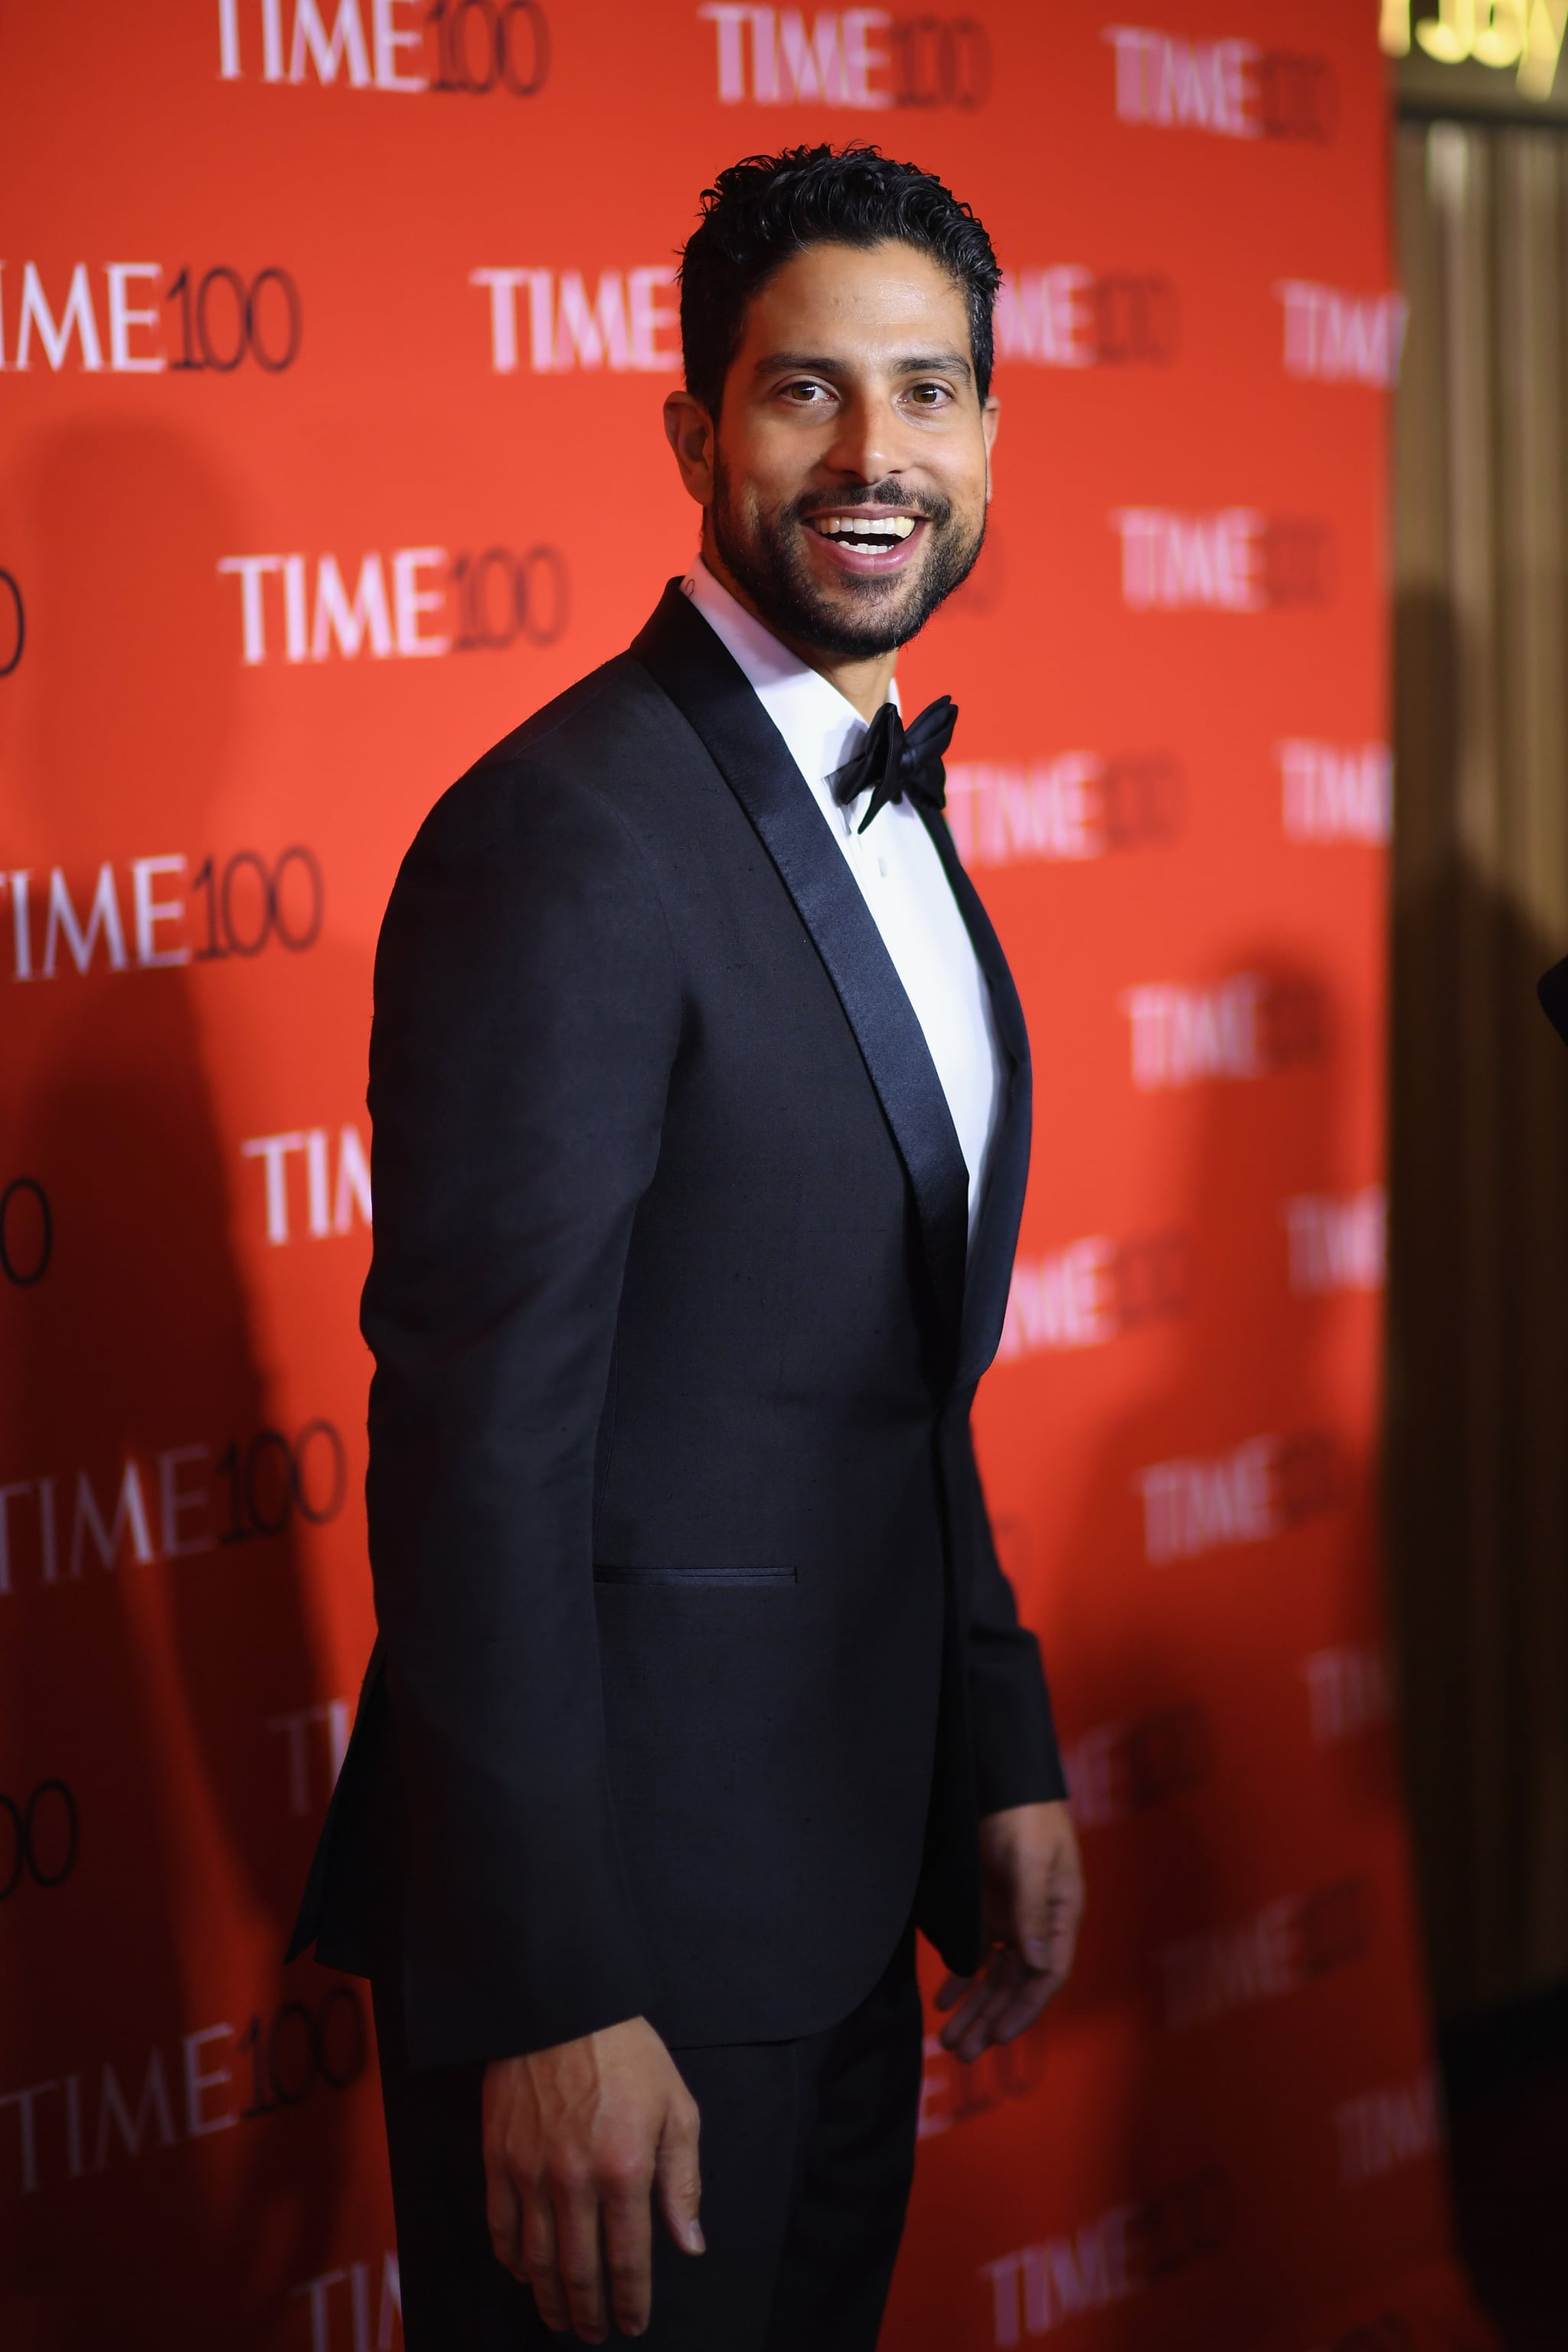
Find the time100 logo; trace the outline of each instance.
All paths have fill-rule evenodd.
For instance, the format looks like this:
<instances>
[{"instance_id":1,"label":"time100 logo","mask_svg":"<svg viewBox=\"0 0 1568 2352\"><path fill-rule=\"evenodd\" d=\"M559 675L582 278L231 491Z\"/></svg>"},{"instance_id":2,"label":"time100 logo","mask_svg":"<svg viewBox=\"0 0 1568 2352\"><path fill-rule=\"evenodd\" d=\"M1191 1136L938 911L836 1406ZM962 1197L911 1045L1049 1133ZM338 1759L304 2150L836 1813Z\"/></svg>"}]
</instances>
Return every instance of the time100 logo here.
<instances>
[{"instance_id":1,"label":"time100 logo","mask_svg":"<svg viewBox=\"0 0 1568 2352\"><path fill-rule=\"evenodd\" d=\"M418 0L218 0L219 74L225 81L247 79L259 68L263 82L299 85L309 81L410 95L422 93L537 97L546 83L552 65L551 28L541 0L435 0L415 22Z\"/></svg>"}]
</instances>

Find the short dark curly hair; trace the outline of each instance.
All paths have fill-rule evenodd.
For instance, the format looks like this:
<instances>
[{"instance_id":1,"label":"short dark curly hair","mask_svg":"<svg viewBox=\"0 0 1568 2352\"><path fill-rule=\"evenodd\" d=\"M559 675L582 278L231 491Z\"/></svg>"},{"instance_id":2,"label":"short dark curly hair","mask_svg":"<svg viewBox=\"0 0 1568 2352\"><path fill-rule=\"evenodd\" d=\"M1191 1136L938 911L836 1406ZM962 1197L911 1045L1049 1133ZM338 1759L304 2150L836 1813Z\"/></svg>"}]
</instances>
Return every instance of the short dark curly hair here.
<instances>
[{"instance_id":1,"label":"short dark curly hair","mask_svg":"<svg viewBox=\"0 0 1568 2352\"><path fill-rule=\"evenodd\" d=\"M966 297L976 387L983 401L988 394L993 363L993 312L1002 276L989 236L973 212L934 176L912 164L888 160L875 146L858 145L837 151L826 144L745 158L723 171L701 195L702 219L685 246L680 270L680 324L687 387L716 420L725 380L743 338L746 310L756 294L789 258L818 243L867 248L891 239L927 254L947 272Z\"/></svg>"}]
</instances>

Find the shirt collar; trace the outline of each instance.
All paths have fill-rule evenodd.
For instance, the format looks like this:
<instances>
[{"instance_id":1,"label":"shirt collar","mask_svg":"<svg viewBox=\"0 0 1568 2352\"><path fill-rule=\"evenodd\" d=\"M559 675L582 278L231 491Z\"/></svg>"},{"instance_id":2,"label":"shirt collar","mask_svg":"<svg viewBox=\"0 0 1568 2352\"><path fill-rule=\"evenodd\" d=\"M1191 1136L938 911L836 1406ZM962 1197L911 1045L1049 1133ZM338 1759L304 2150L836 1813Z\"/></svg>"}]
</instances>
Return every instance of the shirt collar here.
<instances>
[{"instance_id":1,"label":"shirt collar","mask_svg":"<svg viewBox=\"0 0 1568 2352\"><path fill-rule=\"evenodd\" d=\"M826 779L850 756L866 732L866 724L853 706L825 677L806 665L737 601L698 556L681 587L742 670L831 822L847 833L852 831L860 797L842 808L835 803ZM898 705L897 683L889 683L888 699Z\"/></svg>"}]
</instances>

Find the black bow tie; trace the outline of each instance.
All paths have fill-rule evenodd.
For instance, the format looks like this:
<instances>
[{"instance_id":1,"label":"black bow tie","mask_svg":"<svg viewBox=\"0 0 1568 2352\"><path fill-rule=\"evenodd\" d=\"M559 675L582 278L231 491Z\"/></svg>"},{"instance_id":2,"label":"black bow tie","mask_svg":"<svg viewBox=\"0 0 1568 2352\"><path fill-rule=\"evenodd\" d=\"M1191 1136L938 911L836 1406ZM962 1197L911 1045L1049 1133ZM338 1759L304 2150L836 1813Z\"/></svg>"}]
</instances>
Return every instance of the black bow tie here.
<instances>
[{"instance_id":1,"label":"black bow tie","mask_svg":"<svg viewBox=\"0 0 1568 2352\"><path fill-rule=\"evenodd\" d=\"M847 805L868 789L872 797L857 832L863 834L885 804L899 802L907 793L913 802L935 814L945 804L945 777L942 756L950 744L958 714L951 697L944 696L929 705L905 728L896 706L889 700L878 711L858 752L827 778L838 804Z\"/></svg>"}]
</instances>

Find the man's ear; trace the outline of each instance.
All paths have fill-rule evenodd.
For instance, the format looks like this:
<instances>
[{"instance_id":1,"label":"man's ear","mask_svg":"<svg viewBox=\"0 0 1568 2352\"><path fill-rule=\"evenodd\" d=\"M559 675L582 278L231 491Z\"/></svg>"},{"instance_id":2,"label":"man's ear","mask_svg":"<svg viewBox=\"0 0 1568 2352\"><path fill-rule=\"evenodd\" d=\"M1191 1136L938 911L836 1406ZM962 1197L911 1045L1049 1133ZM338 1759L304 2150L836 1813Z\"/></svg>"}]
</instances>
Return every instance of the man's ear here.
<instances>
[{"instance_id":1,"label":"man's ear","mask_svg":"<svg viewBox=\"0 0 1568 2352\"><path fill-rule=\"evenodd\" d=\"M714 492L715 429L706 408L685 388L668 394L662 409L665 431L689 495L705 509L711 505Z\"/></svg>"},{"instance_id":2,"label":"man's ear","mask_svg":"<svg viewBox=\"0 0 1568 2352\"><path fill-rule=\"evenodd\" d=\"M1000 423L1000 402L995 394L988 394L982 407L982 422L986 460L985 499L988 505L992 496L992 456Z\"/></svg>"}]
</instances>

